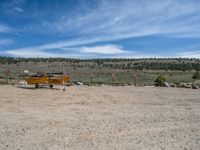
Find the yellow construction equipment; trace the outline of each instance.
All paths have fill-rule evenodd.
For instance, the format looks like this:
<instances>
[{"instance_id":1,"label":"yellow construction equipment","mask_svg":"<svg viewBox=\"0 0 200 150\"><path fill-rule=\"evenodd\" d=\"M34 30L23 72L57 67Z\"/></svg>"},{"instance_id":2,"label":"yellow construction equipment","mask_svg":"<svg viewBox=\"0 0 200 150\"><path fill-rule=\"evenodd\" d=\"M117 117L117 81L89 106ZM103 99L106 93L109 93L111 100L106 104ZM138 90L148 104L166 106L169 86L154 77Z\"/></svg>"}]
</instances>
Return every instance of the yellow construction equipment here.
<instances>
[{"instance_id":1,"label":"yellow construction equipment","mask_svg":"<svg viewBox=\"0 0 200 150\"><path fill-rule=\"evenodd\" d=\"M34 84L36 89L37 88L38 88L39 85L49 85L49 87L53 88L53 85L66 85L70 80L70 79L69 75L64 75L61 73L35 73L37 74L30 75L28 79L26 80L27 84L32 84L32 85Z\"/></svg>"}]
</instances>

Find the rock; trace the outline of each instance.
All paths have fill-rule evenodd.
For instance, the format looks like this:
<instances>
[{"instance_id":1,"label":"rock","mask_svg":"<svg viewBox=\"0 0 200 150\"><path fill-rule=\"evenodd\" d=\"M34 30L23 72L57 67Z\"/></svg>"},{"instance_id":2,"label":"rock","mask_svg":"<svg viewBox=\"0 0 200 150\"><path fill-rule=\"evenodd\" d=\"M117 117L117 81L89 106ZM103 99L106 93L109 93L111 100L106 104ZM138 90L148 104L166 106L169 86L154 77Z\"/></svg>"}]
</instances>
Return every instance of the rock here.
<instances>
[{"instance_id":1,"label":"rock","mask_svg":"<svg viewBox=\"0 0 200 150\"><path fill-rule=\"evenodd\" d=\"M200 88L196 85L192 85L192 89L198 89Z\"/></svg>"},{"instance_id":2,"label":"rock","mask_svg":"<svg viewBox=\"0 0 200 150\"><path fill-rule=\"evenodd\" d=\"M154 87L156 86L146 85L148 86L143 86L146 87L150 87L148 88Z\"/></svg>"},{"instance_id":3,"label":"rock","mask_svg":"<svg viewBox=\"0 0 200 150\"><path fill-rule=\"evenodd\" d=\"M29 74L29 71L28 70L24 70L24 74Z\"/></svg>"},{"instance_id":4,"label":"rock","mask_svg":"<svg viewBox=\"0 0 200 150\"><path fill-rule=\"evenodd\" d=\"M170 86L173 87L177 87L177 85L173 83L171 83Z\"/></svg>"},{"instance_id":5,"label":"rock","mask_svg":"<svg viewBox=\"0 0 200 150\"><path fill-rule=\"evenodd\" d=\"M16 84L20 85L26 85L28 83L25 81L21 81Z\"/></svg>"},{"instance_id":6,"label":"rock","mask_svg":"<svg viewBox=\"0 0 200 150\"><path fill-rule=\"evenodd\" d=\"M162 86L163 87L170 87L169 83L165 82L164 82Z\"/></svg>"},{"instance_id":7,"label":"rock","mask_svg":"<svg viewBox=\"0 0 200 150\"><path fill-rule=\"evenodd\" d=\"M192 86L188 84L183 83L179 85L181 86L179 87L186 88L192 88Z\"/></svg>"},{"instance_id":8,"label":"rock","mask_svg":"<svg viewBox=\"0 0 200 150\"><path fill-rule=\"evenodd\" d=\"M75 81L71 84L77 85L81 85L82 87L83 83L78 81Z\"/></svg>"},{"instance_id":9,"label":"rock","mask_svg":"<svg viewBox=\"0 0 200 150\"><path fill-rule=\"evenodd\" d=\"M83 83L81 82L77 82L77 85L81 85L82 87Z\"/></svg>"}]
</instances>

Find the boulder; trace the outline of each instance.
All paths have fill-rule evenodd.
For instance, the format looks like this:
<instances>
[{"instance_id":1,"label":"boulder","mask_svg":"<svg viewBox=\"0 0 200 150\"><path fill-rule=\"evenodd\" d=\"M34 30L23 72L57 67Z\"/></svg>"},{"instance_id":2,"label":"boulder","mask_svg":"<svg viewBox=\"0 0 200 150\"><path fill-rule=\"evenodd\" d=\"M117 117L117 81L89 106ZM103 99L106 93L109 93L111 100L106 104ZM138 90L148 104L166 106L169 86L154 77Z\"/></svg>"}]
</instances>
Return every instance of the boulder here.
<instances>
[{"instance_id":1,"label":"boulder","mask_svg":"<svg viewBox=\"0 0 200 150\"><path fill-rule=\"evenodd\" d=\"M171 83L170 86L173 87L177 87L177 85L173 83Z\"/></svg>"},{"instance_id":2,"label":"boulder","mask_svg":"<svg viewBox=\"0 0 200 150\"><path fill-rule=\"evenodd\" d=\"M162 86L163 87L170 87L169 83L165 82L164 82Z\"/></svg>"},{"instance_id":3,"label":"boulder","mask_svg":"<svg viewBox=\"0 0 200 150\"><path fill-rule=\"evenodd\" d=\"M181 86L179 87L186 88L191 88L193 87L189 84L183 83L179 85Z\"/></svg>"},{"instance_id":4,"label":"boulder","mask_svg":"<svg viewBox=\"0 0 200 150\"><path fill-rule=\"evenodd\" d=\"M73 81L75 82L71 82L71 85L82 85L80 86L85 85L83 83L78 81Z\"/></svg>"},{"instance_id":5,"label":"boulder","mask_svg":"<svg viewBox=\"0 0 200 150\"><path fill-rule=\"evenodd\" d=\"M196 85L192 85L192 89L198 89L200 88Z\"/></svg>"},{"instance_id":6,"label":"boulder","mask_svg":"<svg viewBox=\"0 0 200 150\"><path fill-rule=\"evenodd\" d=\"M77 85L81 85L82 87L83 83L81 82L77 82Z\"/></svg>"}]
</instances>

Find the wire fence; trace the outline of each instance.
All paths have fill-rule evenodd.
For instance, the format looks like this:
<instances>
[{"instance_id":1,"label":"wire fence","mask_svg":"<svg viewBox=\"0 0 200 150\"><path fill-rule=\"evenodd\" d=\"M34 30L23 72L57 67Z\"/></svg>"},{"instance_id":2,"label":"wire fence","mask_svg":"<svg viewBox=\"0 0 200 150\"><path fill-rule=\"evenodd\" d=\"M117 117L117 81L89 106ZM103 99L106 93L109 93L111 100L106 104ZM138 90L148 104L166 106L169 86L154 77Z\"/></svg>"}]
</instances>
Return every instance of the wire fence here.
<instances>
[{"instance_id":1,"label":"wire fence","mask_svg":"<svg viewBox=\"0 0 200 150\"><path fill-rule=\"evenodd\" d=\"M111 73L113 72L105 73L98 73L92 72L94 73L70 73L70 77L72 82L76 82L77 81L85 83L83 84L92 85L106 84L111 85L137 85L137 76L135 74L127 73Z\"/></svg>"},{"instance_id":2,"label":"wire fence","mask_svg":"<svg viewBox=\"0 0 200 150\"><path fill-rule=\"evenodd\" d=\"M139 75L134 73L118 73L108 72L104 73L94 72L85 73L81 72L69 72L71 73L67 73L70 77L70 82L73 83L80 82L84 84L85 85L103 85L101 84L117 86L118 85L138 85L140 80ZM0 84L14 84L20 81L25 80L28 78L28 75L24 75L23 73L13 73L8 70L6 70L0 78Z\"/></svg>"},{"instance_id":3,"label":"wire fence","mask_svg":"<svg viewBox=\"0 0 200 150\"><path fill-rule=\"evenodd\" d=\"M192 77L193 73L191 72L183 72L177 71L169 72L171 71L166 72L162 71L141 71L133 70L129 71L125 70L104 70L106 71L100 70L84 70L72 69L66 68L62 70L61 67L48 68L42 66L42 68L35 68L35 70L31 70L31 72L37 72L37 70L40 70L47 73L50 72L59 72L63 71L65 73L69 74L72 83L80 82L86 85L103 85L101 84L118 86L129 85L141 86L146 85L154 85L154 82L156 78L160 73L165 74L165 76L168 82L174 83L183 82L187 83L188 82L192 82ZM28 78L27 74L24 74L24 68L18 70L15 66L15 69L1 68L0 69L0 84L14 84L20 81L25 80Z\"/></svg>"}]
</instances>

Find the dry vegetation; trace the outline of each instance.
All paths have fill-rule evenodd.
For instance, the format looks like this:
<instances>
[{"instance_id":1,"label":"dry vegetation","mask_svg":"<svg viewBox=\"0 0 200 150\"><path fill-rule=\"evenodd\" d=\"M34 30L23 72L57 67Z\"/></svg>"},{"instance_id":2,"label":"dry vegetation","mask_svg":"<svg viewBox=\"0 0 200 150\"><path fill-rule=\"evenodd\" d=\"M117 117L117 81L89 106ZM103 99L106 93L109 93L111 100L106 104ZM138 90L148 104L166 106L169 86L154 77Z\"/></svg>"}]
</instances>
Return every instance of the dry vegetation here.
<instances>
[{"instance_id":1,"label":"dry vegetation","mask_svg":"<svg viewBox=\"0 0 200 150\"><path fill-rule=\"evenodd\" d=\"M124 87L104 87L72 86L68 88L66 92L61 91L60 86L58 90L41 89L35 90L22 89L11 86L0 86L0 149L22 149L27 150L36 149L34 150L43 149L109 149L109 150L116 149L144 149L153 150L157 149L178 150L196 150L200 148L200 94L199 90L171 88L166 88Z\"/></svg>"},{"instance_id":2,"label":"dry vegetation","mask_svg":"<svg viewBox=\"0 0 200 150\"><path fill-rule=\"evenodd\" d=\"M101 84L112 85L112 73L115 77L114 81L115 85L134 85L136 84L140 86L147 85L154 85L155 78L160 74L165 75L167 82L172 83L179 85L181 83L190 83L194 82L192 78L196 70L200 70L200 59L172 58L165 58L161 59L157 58L129 59L89 59L87 60L63 58L22 58L4 57L0 57L0 84L4 84L7 77L13 81L11 82L16 82L24 78L23 73L25 69L32 73L41 72L59 72L63 71L70 74L72 81L78 81L82 82L87 85L91 83L91 78L93 78L94 84ZM10 75L6 75L6 70L10 71Z\"/></svg>"}]
</instances>

